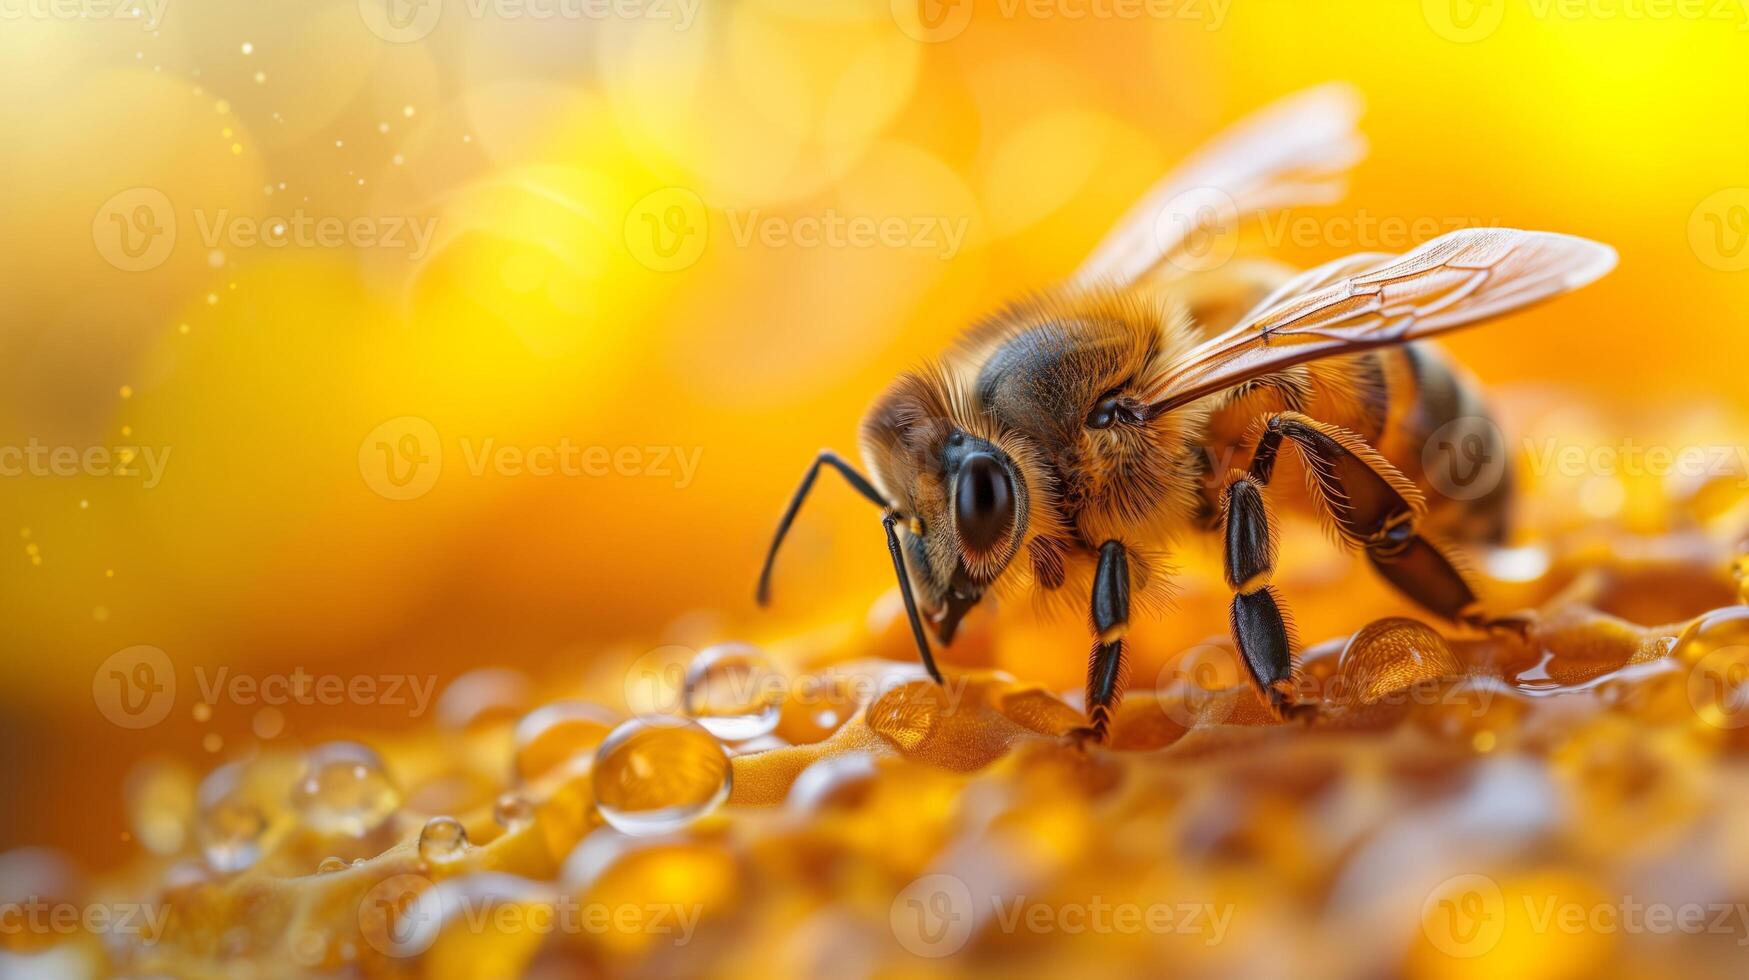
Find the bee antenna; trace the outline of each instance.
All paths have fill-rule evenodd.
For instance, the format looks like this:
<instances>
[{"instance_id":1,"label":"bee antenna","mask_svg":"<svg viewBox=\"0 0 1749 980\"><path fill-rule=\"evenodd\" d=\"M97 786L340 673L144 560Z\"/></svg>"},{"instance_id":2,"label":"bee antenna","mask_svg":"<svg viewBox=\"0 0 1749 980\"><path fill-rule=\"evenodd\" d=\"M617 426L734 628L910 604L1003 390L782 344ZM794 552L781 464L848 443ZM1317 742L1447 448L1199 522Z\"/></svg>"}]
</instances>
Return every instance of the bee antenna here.
<instances>
[{"instance_id":1,"label":"bee antenna","mask_svg":"<svg viewBox=\"0 0 1749 980\"><path fill-rule=\"evenodd\" d=\"M901 595L922 662L929 675L938 685L945 682L936 665L918 612L895 528L898 518L897 514L889 510L883 516L882 520Z\"/></svg>"},{"instance_id":2,"label":"bee antenna","mask_svg":"<svg viewBox=\"0 0 1749 980\"><path fill-rule=\"evenodd\" d=\"M888 509L889 505L872 483L831 450L821 450L816 457L790 501L780 521L768 551L756 589L756 601L762 608L770 602L770 581L777 553L801 506L814 484L822 465L830 466L842 475L859 494L882 509Z\"/></svg>"}]
</instances>

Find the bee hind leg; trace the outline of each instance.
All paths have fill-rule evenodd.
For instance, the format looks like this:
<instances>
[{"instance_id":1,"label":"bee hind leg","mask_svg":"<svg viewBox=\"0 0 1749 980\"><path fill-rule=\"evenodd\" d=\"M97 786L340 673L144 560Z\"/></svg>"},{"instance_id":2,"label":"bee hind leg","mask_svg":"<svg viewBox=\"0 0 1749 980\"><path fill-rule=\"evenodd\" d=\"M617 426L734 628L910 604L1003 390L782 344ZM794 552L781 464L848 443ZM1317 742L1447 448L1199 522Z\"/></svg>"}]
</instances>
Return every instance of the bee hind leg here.
<instances>
[{"instance_id":1,"label":"bee hind leg","mask_svg":"<svg viewBox=\"0 0 1749 980\"><path fill-rule=\"evenodd\" d=\"M1354 433L1292 413L1281 413L1267 418L1257 455L1272 460L1284 436L1305 457L1311 492L1341 538L1363 551L1374 569L1405 597L1442 618L1476 628L1523 631L1524 624L1511 618L1488 618L1472 586L1447 550L1418 533L1417 527L1426 507L1420 493L1406 477Z\"/></svg>"},{"instance_id":2,"label":"bee hind leg","mask_svg":"<svg viewBox=\"0 0 1749 980\"><path fill-rule=\"evenodd\" d=\"M1077 742L1105 742L1113 715L1122 699L1126 676L1124 638L1128 628L1130 575L1127 553L1120 542L1111 539L1100 548L1091 601L1091 623L1095 636L1089 661L1086 692L1086 708L1089 724L1069 731L1068 737Z\"/></svg>"}]
</instances>

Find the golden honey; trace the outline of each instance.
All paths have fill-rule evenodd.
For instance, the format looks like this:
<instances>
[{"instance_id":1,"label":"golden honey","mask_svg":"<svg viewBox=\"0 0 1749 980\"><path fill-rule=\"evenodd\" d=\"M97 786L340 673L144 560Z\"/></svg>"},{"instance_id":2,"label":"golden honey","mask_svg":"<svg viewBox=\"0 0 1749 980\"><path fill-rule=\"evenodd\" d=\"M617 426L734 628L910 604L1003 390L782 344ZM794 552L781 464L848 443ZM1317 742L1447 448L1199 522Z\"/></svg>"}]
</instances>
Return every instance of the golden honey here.
<instances>
[{"instance_id":1,"label":"golden honey","mask_svg":"<svg viewBox=\"0 0 1749 980\"><path fill-rule=\"evenodd\" d=\"M833 645L662 647L551 695L513 674L488 669L455 679L425 726L403 734L244 756L201 773L161 760L143 761L126 786L127 822L140 854L122 873L82 882L44 853L0 855L7 877L65 907L129 902L155 913L151 927L7 935L0 956L48 969L173 975L451 977L577 974L606 976L1071 975L1095 963L1103 975L1470 976L1477 970L1517 977L1736 976L1749 941L1749 783L1741 775L1749 728L1749 607L1729 604L1740 568L1733 530L1681 538L1610 531L1501 554L1482 574L1485 587L1523 602L1524 632L1459 633L1388 608L1304 650L1295 685L1308 716L1278 723L1243 678L1230 643L1215 636L1154 645L1140 628L1130 692L1104 748L1065 737L1083 721L1077 690L1020 676L1049 633L977 622L966 658L947 650L946 685L923 678L887 611ZM1293 585L1297 608L1346 601L1336 579Z\"/></svg>"}]
</instances>

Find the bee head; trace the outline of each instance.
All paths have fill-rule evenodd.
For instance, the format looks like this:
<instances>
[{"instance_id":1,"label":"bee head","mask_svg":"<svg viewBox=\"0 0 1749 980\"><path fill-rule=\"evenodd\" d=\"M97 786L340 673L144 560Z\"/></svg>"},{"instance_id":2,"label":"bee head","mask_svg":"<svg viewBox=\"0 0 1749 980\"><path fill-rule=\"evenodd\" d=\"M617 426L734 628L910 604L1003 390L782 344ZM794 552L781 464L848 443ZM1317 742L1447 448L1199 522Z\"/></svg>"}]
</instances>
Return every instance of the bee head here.
<instances>
[{"instance_id":1,"label":"bee head","mask_svg":"<svg viewBox=\"0 0 1749 980\"><path fill-rule=\"evenodd\" d=\"M874 480L903 520L902 549L918 603L941 643L950 642L961 621L1007 568L1025 541L1032 512L1033 489L1027 475L1024 448L1013 438L975 430L956 421L951 412L926 411L931 403L918 397L923 381L911 386L902 385L874 410L864 428L864 445Z\"/></svg>"}]
</instances>

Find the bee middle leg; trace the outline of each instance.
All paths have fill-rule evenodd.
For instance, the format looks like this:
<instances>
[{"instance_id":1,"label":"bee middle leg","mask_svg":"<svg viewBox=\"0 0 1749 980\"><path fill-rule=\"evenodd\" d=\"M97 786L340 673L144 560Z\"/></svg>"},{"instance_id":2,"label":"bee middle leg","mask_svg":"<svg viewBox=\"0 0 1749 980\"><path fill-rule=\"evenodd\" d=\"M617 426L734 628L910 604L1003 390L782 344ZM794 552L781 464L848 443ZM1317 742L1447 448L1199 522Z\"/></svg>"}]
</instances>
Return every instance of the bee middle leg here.
<instances>
[{"instance_id":1,"label":"bee middle leg","mask_svg":"<svg viewBox=\"0 0 1749 980\"><path fill-rule=\"evenodd\" d=\"M1071 731L1068 736L1075 741L1104 742L1112 719L1122 698L1125 680L1124 638L1128 630L1130 576L1128 556L1121 542L1110 540L1100 547L1091 600L1091 623L1095 636L1089 661L1086 692L1086 708L1089 724Z\"/></svg>"},{"instance_id":2,"label":"bee middle leg","mask_svg":"<svg viewBox=\"0 0 1749 980\"><path fill-rule=\"evenodd\" d=\"M1266 455L1261 445L1249 471L1232 473L1223 492L1224 548L1224 573L1234 593L1230 609L1230 625L1235 644L1255 686L1277 718L1287 716L1294 701L1292 623L1282 609L1276 591L1269 581L1275 567L1275 529L1262 493L1273 466L1274 448Z\"/></svg>"}]
</instances>

